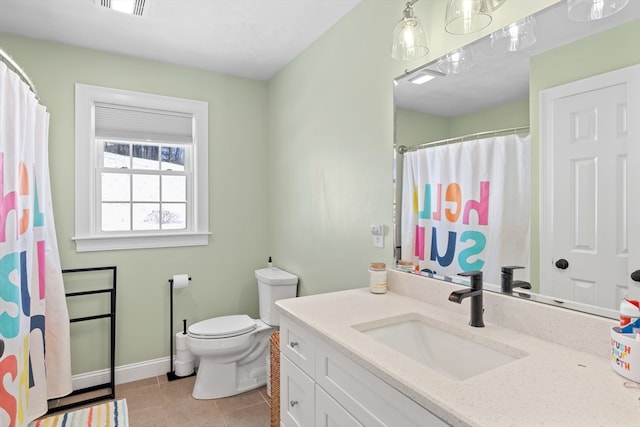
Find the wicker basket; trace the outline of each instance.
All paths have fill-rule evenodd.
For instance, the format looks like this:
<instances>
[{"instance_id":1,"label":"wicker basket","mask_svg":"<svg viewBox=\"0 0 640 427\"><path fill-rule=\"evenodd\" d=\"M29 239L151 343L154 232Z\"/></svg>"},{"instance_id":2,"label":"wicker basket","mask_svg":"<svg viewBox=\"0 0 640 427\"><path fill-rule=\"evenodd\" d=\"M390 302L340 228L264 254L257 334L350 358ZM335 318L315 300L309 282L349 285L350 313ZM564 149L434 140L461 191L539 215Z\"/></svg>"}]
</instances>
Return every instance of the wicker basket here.
<instances>
[{"instance_id":1,"label":"wicker basket","mask_svg":"<svg viewBox=\"0 0 640 427\"><path fill-rule=\"evenodd\" d=\"M271 414L271 427L280 427L280 367L279 332L277 331L271 335L270 344L270 358L271 356L270 370L271 386L270 384Z\"/></svg>"}]
</instances>

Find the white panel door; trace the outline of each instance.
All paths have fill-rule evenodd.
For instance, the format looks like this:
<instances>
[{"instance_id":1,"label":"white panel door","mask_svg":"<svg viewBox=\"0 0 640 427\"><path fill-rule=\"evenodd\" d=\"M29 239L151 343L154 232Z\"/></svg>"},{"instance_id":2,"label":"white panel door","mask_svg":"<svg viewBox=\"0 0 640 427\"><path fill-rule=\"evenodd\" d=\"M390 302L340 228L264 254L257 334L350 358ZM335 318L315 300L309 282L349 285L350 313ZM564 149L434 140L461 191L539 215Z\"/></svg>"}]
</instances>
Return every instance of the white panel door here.
<instances>
[{"instance_id":1,"label":"white panel door","mask_svg":"<svg viewBox=\"0 0 640 427\"><path fill-rule=\"evenodd\" d=\"M563 300L568 300L617 310L620 299L639 289L631 279L631 273L640 267L637 224L640 220L640 182L637 178L640 165L639 144L640 112L638 108L640 67L634 66L547 90L542 93L541 172L542 176L541 271L541 293Z\"/></svg>"}]
</instances>

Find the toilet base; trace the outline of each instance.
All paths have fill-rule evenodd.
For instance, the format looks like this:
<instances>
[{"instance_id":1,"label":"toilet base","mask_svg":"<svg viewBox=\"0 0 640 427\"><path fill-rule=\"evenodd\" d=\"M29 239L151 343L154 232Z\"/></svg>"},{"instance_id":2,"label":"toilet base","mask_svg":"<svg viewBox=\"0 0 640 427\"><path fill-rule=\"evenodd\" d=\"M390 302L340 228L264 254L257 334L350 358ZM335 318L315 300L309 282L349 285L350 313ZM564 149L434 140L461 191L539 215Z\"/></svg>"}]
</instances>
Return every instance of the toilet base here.
<instances>
[{"instance_id":1,"label":"toilet base","mask_svg":"<svg viewBox=\"0 0 640 427\"><path fill-rule=\"evenodd\" d=\"M197 373L192 395L194 399L204 400L221 398L235 395L267 385L267 377L266 366L262 368L256 368L249 370L244 367L235 368L234 364L228 364L226 365L218 365L213 369L206 369L201 366ZM215 378L215 383L212 385L210 378ZM240 378L235 377L239 374Z\"/></svg>"},{"instance_id":2,"label":"toilet base","mask_svg":"<svg viewBox=\"0 0 640 427\"><path fill-rule=\"evenodd\" d=\"M201 400L221 398L231 396L255 389L266 385L268 376L266 359L270 352L270 336L275 329L264 324L264 329L258 332L257 341L237 362L220 363L220 358L214 356L200 355L200 361L192 394L193 398Z\"/></svg>"}]
</instances>

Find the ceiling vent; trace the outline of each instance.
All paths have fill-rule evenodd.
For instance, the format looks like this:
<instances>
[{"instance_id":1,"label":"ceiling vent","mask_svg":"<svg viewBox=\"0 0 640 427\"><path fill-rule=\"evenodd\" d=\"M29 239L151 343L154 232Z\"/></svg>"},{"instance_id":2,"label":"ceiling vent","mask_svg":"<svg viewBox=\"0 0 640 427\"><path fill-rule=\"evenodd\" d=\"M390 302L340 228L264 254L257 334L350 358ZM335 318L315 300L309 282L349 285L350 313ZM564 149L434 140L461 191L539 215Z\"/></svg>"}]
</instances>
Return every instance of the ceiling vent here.
<instances>
[{"instance_id":1,"label":"ceiling vent","mask_svg":"<svg viewBox=\"0 0 640 427\"><path fill-rule=\"evenodd\" d=\"M97 3L104 7L109 8L121 12L138 16L142 16L145 4L145 0L96 0L96 4Z\"/></svg>"}]
</instances>

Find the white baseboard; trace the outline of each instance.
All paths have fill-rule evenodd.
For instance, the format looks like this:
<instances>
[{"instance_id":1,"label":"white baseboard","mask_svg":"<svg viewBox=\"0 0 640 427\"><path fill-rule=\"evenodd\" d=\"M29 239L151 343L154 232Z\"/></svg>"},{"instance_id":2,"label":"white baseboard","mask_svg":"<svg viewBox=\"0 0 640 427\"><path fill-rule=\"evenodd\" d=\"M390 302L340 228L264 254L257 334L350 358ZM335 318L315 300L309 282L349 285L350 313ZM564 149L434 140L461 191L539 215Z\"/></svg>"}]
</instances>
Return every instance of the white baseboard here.
<instances>
[{"instance_id":1,"label":"white baseboard","mask_svg":"<svg viewBox=\"0 0 640 427\"><path fill-rule=\"evenodd\" d=\"M121 366L115 367L115 384L121 384L166 374L170 369L169 357L162 358ZM103 384L110 382L110 369L95 371L72 376L72 381L73 389L76 390L92 386Z\"/></svg>"}]
</instances>

